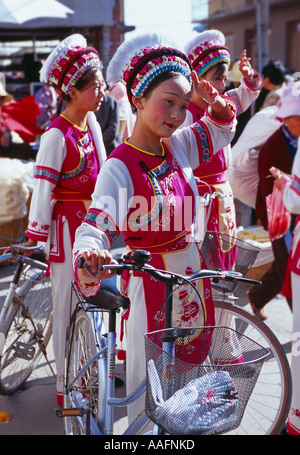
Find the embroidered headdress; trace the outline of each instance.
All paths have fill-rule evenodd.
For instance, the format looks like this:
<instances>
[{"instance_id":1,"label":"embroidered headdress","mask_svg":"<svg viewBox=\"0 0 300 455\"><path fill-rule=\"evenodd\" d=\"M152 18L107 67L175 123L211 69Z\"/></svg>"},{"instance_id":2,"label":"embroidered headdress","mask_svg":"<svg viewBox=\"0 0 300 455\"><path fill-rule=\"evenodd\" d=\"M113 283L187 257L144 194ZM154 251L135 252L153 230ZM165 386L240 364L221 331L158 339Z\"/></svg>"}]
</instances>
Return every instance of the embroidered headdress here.
<instances>
[{"instance_id":1,"label":"embroidered headdress","mask_svg":"<svg viewBox=\"0 0 300 455\"><path fill-rule=\"evenodd\" d=\"M92 47L87 47L86 39L81 34L73 34L64 40L53 50L44 63L40 71L40 81L46 84L51 83L61 91L68 95L81 77L90 69L94 67L100 68L101 66L97 50Z\"/></svg>"},{"instance_id":2,"label":"embroidered headdress","mask_svg":"<svg viewBox=\"0 0 300 455\"><path fill-rule=\"evenodd\" d=\"M107 80L108 84L113 84L121 80L126 86L130 103L133 95L136 97L142 97L152 81L160 74L167 71L173 71L182 73L188 80L191 84L191 65L185 53L179 50L164 37L154 34L140 36L124 42L117 50L109 64L107 70Z\"/></svg>"},{"instance_id":3,"label":"embroidered headdress","mask_svg":"<svg viewBox=\"0 0 300 455\"><path fill-rule=\"evenodd\" d=\"M225 38L222 32L215 30L209 30L198 34L185 45L185 51L192 65L198 76L201 76L218 63L226 63L229 67L230 63L230 56L228 48L225 45Z\"/></svg>"}]
</instances>

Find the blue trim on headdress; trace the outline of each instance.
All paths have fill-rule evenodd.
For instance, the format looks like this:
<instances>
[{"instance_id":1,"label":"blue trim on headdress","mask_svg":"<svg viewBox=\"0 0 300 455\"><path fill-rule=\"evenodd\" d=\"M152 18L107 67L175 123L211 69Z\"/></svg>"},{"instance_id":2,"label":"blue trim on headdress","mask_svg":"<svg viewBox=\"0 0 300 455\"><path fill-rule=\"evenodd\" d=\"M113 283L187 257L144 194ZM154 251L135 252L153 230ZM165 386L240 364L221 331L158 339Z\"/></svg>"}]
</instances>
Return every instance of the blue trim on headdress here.
<instances>
[{"instance_id":1,"label":"blue trim on headdress","mask_svg":"<svg viewBox=\"0 0 300 455\"><path fill-rule=\"evenodd\" d=\"M148 87L154 78L158 76L160 74L166 71L174 71L182 73L188 80L191 84L191 79L190 72L186 70L185 70L183 66L177 63L174 63L170 62L166 64L162 64L162 66L159 66L147 77L138 90L135 95L137 98L141 97Z\"/></svg>"},{"instance_id":2,"label":"blue trim on headdress","mask_svg":"<svg viewBox=\"0 0 300 455\"><path fill-rule=\"evenodd\" d=\"M223 61L224 62L228 64L229 67L230 63L230 57L226 56L227 55L223 55L213 59L202 67L200 71L198 72L197 73L198 76L201 76L210 69L210 68Z\"/></svg>"}]
</instances>

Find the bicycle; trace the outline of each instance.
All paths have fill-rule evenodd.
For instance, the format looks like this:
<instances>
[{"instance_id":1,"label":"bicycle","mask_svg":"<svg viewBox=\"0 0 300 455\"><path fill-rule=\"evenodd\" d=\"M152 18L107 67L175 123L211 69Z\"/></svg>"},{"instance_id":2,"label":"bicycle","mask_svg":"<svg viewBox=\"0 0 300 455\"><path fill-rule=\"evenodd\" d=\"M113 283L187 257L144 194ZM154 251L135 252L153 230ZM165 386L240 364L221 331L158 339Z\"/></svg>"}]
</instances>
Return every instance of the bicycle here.
<instances>
[{"instance_id":1,"label":"bicycle","mask_svg":"<svg viewBox=\"0 0 300 455\"><path fill-rule=\"evenodd\" d=\"M78 305L72 315L67 341L66 362L65 403L64 409L58 411L57 415L65 418L65 428L67 434L113 434L114 407L125 406L137 399L146 391L146 403L149 395L149 378L147 377L131 395L121 398L114 398L114 387L116 335L115 330L116 314L120 309L128 307L128 299L111 290L100 290L96 297L92 299L84 299L74 286L78 301ZM110 268L120 274L124 270L136 270L148 273L166 283L166 331L170 325L172 310L171 298L172 286L208 277L214 280L225 280L255 284L260 282L244 278L240 272L217 270L201 270L187 277L180 276L167 272L154 269L147 264L147 252L133 251L131 256L102 268ZM204 368L206 372L215 368L232 372L236 376L244 376L244 380L250 380L254 375L257 382L258 374L247 374L253 370L254 363L260 369L267 355L272 355L273 344L270 352L255 342L248 351L256 352L256 359L250 357L242 364L211 365L204 360L198 369ZM128 427L123 434L126 435L139 434L147 423L152 412L148 405L148 410L141 413ZM240 346L249 338L230 328L222 326L213 328L198 328L209 334L212 339L212 331L222 331L227 330L229 334L236 336ZM265 428L263 434L272 434L284 425L285 421L281 412L277 416L276 426ZM109 326L106 334L100 312L104 310L109 311ZM251 393L255 384L247 384L238 392L242 396L246 390ZM153 434L161 434L161 429L165 426L160 422L154 426ZM179 333L179 338L184 339L189 336L189 329L185 329L184 333ZM236 424L230 428L236 428L243 419L244 411L242 411ZM220 430L211 430L203 434L221 433L230 429ZM280 403L281 408L290 405L286 401ZM224 334L214 339L224 340ZM217 346L218 351L223 348L221 342ZM192 378L185 371L183 377ZM244 404L244 408L250 398L246 397ZM249 318L252 324L256 327L256 322ZM168 347L170 353L173 341ZM146 334L145 337L150 337L154 334ZM181 380L180 387L184 385Z\"/></svg>"},{"instance_id":2,"label":"bicycle","mask_svg":"<svg viewBox=\"0 0 300 455\"><path fill-rule=\"evenodd\" d=\"M46 348L52 333L53 309L50 278L47 273L48 266L44 261L43 249L39 247L25 247L21 245L12 245L4 249L10 248L10 252L0 255L0 262L11 261L17 265L0 313L0 394L5 395L12 394L22 388L34 369L41 356L43 354L51 371L55 375L47 356ZM24 257L19 250L35 251L32 257Z\"/></svg>"},{"instance_id":3,"label":"bicycle","mask_svg":"<svg viewBox=\"0 0 300 455\"><path fill-rule=\"evenodd\" d=\"M287 418L291 401L292 385L290 366L285 352L278 339L266 323L237 305L238 298L233 295L239 283L221 281L217 283L211 282L212 290L219 292L213 295L216 322L232 327L255 341L269 350L270 352L263 365L259 379L247 405L244 418L239 428L235 430L234 434L243 435L248 433L247 425L255 423L257 434L279 434ZM202 255L208 268L213 268L219 266L215 256L211 254L216 249L216 242L222 242L223 251L227 251L236 246L238 253L233 268L245 276L253 264L258 254L257 248L239 239L224 234L207 231L201 246ZM268 385L268 395L265 391L265 384Z\"/></svg>"}]
</instances>

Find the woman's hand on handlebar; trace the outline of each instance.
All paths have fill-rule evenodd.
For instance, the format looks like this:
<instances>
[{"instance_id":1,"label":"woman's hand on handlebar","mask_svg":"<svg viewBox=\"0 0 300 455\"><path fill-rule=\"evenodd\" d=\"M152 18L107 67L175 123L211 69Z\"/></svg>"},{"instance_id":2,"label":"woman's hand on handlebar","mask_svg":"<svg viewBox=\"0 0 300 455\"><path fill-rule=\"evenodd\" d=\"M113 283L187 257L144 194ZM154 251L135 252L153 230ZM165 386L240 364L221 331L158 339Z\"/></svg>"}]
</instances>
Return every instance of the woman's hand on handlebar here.
<instances>
[{"instance_id":1,"label":"woman's hand on handlebar","mask_svg":"<svg viewBox=\"0 0 300 455\"><path fill-rule=\"evenodd\" d=\"M89 267L91 271L94 274L93 279L94 281L96 275L96 281L99 281L103 279L109 278L114 275L114 271L108 269L104 271L99 270L102 265L106 265L111 263L113 259L111 253L107 250L99 250L91 249L85 251L81 256L84 258L85 262ZM78 268L77 272L81 279L86 282L88 277L89 278L88 282L92 276L85 268Z\"/></svg>"},{"instance_id":2,"label":"woman's hand on handlebar","mask_svg":"<svg viewBox=\"0 0 300 455\"><path fill-rule=\"evenodd\" d=\"M32 239L28 239L27 242L22 244L22 246L27 247L33 247L37 246L37 241ZM30 257L34 252L34 250L22 250L21 246L20 248L19 246L19 250L22 255L26 257ZM7 248L4 252L3 254L5 254L11 251L11 248Z\"/></svg>"}]
</instances>

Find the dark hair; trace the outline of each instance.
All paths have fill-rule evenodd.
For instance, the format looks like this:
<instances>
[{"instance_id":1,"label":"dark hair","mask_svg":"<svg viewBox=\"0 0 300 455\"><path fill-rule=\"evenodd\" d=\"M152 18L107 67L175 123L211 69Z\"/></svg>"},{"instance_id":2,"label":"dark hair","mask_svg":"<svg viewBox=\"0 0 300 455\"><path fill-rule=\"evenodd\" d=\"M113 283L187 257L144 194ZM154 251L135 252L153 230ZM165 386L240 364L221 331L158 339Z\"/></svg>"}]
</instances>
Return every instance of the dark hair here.
<instances>
[{"instance_id":1,"label":"dark hair","mask_svg":"<svg viewBox=\"0 0 300 455\"><path fill-rule=\"evenodd\" d=\"M263 77L268 77L271 83L275 85L279 85L283 83L285 80L285 75L286 71L284 67L280 61L278 60L270 60L268 64L267 65L263 67L262 72Z\"/></svg>"},{"instance_id":2,"label":"dark hair","mask_svg":"<svg viewBox=\"0 0 300 455\"><path fill-rule=\"evenodd\" d=\"M224 71L226 67L228 67L227 63L223 62L220 62L215 65L207 70L206 72L202 74L202 77L205 77L209 71L215 69L217 75L221 75Z\"/></svg>"}]
</instances>

